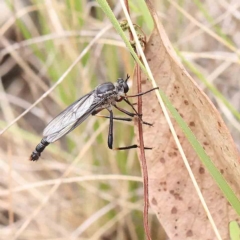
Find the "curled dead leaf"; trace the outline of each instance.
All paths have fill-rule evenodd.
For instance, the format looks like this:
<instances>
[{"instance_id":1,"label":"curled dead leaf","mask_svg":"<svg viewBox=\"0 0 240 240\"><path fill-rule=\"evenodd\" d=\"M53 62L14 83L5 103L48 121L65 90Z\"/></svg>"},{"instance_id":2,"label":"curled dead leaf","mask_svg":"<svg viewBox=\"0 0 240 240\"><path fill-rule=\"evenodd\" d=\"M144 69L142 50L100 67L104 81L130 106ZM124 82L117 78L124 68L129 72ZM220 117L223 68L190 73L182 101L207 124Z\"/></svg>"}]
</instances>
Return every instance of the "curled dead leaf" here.
<instances>
[{"instance_id":1,"label":"curled dead leaf","mask_svg":"<svg viewBox=\"0 0 240 240\"><path fill-rule=\"evenodd\" d=\"M191 181L177 148L156 97L153 92L143 97L143 117L145 121L154 123L154 127L144 127L144 138L145 146L149 146L153 147L153 151L146 151L146 155L148 167L149 187L149 200L151 207L155 212L170 239L216 239L216 237ZM193 132L198 140L204 148L207 154L224 176L235 193L240 197L240 181L239 154L228 130L220 115L208 98L198 87L179 61L174 51L162 26L159 22L155 14L152 12L155 23L155 27L145 49L145 55L157 84L166 95ZM207 204L217 227L223 239L229 239L228 224L231 219L240 221L238 216L224 197L217 185L199 159L180 128L172 118L179 139ZM145 91L152 87L146 76L142 76L142 90ZM136 75L134 80L136 86Z\"/></svg>"}]
</instances>

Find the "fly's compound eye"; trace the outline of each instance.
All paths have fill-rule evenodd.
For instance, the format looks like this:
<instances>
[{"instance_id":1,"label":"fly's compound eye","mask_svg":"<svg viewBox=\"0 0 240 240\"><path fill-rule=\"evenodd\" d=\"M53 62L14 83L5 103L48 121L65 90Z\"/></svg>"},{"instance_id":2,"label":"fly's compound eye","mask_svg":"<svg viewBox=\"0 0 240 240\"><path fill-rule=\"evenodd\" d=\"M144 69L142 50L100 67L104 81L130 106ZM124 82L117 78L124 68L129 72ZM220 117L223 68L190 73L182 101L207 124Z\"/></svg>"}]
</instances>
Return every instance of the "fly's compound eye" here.
<instances>
[{"instance_id":1,"label":"fly's compound eye","mask_svg":"<svg viewBox=\"0 0 240 240\"><path fill-rule=\"evenodd\" d=\"M126 82L123 83L124 93L127 93L129 90L129 88Z\"/></svg>"}]
</instances>

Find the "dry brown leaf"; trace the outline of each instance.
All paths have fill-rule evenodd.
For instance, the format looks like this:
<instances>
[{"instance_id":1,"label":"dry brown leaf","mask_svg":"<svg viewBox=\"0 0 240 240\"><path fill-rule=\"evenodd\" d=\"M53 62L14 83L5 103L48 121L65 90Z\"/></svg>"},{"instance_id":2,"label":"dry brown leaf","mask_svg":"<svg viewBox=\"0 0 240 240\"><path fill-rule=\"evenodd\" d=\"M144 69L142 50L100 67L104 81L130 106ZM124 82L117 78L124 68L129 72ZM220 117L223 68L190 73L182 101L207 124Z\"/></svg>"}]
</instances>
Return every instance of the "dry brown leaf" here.
<instances>
[{"instance_id":1,"label":"dry brown leaf","mask_svg":"<svg viewBox=\"0 0 240 240\"><path fill-rule=\"evenodd\" d=\"M145 96L143 100L143 120L154 123L154 127L144 127L144 138L145 146L149 146L153 147L153 151L146 151L146 155L148 168L149 186L149 202L170 239L187 239L202 240L207 239L211 240L216 239L216 237L191 181L177 148L156 97L153 92ZM204 148L208 155L227 180L230 185L240 198L240 189L239 154L229 132L217 110L188 74L177 58L175 53L162 26L155 15L155 28L145 48L145 54L155 79L159 87L167 95L171 102L191 129ZM179 127L173 119L174 125L182 146L217 227L223 239L229 239L228 227L229 221L234 220L240 222L239 218L233 209L226 200L218 187L199 159ZM151 84L144 75L142 81L143 91L153 88Z\"/></svg>"}]
</instances>

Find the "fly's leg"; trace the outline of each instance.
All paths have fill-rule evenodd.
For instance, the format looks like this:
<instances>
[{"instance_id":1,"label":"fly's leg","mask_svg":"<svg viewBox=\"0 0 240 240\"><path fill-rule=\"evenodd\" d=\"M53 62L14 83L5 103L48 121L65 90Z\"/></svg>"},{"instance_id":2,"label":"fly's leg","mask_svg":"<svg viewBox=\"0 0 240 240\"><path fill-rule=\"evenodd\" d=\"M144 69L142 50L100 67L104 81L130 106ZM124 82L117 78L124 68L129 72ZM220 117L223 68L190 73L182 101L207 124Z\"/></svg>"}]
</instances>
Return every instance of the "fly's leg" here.
<instances>
[{"instance_id":1,"label":"fly's leg","mask_svg":"<svg viewBox=\"0 0 240 240\"><path fill-rule=\"evenodd\" d=\"M126 146L126 147L113 148L113 119L114 119L112 110L109 110L110 116L109 115L110 122L109 126L108 141L108 147L113 150L125 150L134 148L138 148L139 146L135 144L135 145ZM149 149L149 150L153 148L144 147L144 149L147 149L145 150Z\"/></svg>"},{"instance_id":2,"label":"fly's leg","mask_svg":"<svg viewBox=\"0 0 240 240\"><path fill-rule=\"evenodd\" d=\"M105 109L104 108L100 108L102 109L95 110L90 114L93 116L94 116L101 111Z\"/></svg>"},{"instance_id":3,"label":"fly's leg","mask_svg":"<svg viewBox=\"0 0 240 240\"><path fill-rule=\"evenodd\" d=\"M110 149L114 149L112 148L113 144L113 114L112 110L109 110L110 116L109 128L108 137L108 146Z\"/></svg>"},{"instance_id":4,"label":"fly's leg","mask_svg":"<svg viewBox=\"0 0 240 240\"><path fill-rule=\"evenodd\" d=\"M155 88L149 90L145 92L139 93L135 95L126 95L126 98L135 97L144 95L152 91L159 89L159 87L155 87Z\"/></svg>"},{"instance_id":5,"label":"fly's leg","mask_svg":"<svg viewBox=\"0 0 240 240\"><path fill-rule=\"evenodd\" d=\"M134 111L134 112L138 114L137 110L134 108L133 104L129 101L127 100L129 99L123 99L130 107L131 105L131 107Z\"/></svg>"},{"instance_id":6,"label":"fly's leg","mask_svg":"<svg viewBox=\"0 0 240 240\"><path fill-rule=\"evenodd\" d=\"M115 108L122 112L131 117L138 116L138 117L143 116L141 114L128 112L128 111L119 107L115 104L112 104Z\"/></svg>"},{"instance_id":7,"label":"fly's leg","mask_svg":"<svg viewBox=\"0 0 240 240\"><path fill-rule=\"evenodd\" d=\"M127 118L117 117L113 117L113 120L127 121L130 122L132 121L132 118ZM96 117L105 118L109 119L110 117L111 116L99 115L95 115Z\"/></svg>"},{"instance_id":8,"label":"fly's leg","mask_svg":"<svg viewBox=\"0 0 240 240\"><path fill-rule=\"evenodd\" d=\"M136 113L132 113L127 111L126 110L119 107L115 104L112 105L120 111L126 114L127 115L132 117L137 116L143 124L150 125L148 126L153 126L153 124L145 122L141 119L141 116L143 115L139 114L138 114L134 107L133 107L129 101L127 100L126 102L131 106L132 106L132 107L136 112Z\"/></svg>"},{"instance_id":9,"label":"fly's leg","mask_svg":"<svg viewBox=\"0 0 240 240\"><path fill-rule=\"evenodd\" d=\"M130 122L134 120L131 118L127 118L117 117L113 117L113 120L127 121ZM111 118L109 116L99 115L95 115L93 116L104 118L109 118L107 119ZM152 124L148 123L143 121L142 123L146 125L152 126Z\"/></svg>"}]
</instances>

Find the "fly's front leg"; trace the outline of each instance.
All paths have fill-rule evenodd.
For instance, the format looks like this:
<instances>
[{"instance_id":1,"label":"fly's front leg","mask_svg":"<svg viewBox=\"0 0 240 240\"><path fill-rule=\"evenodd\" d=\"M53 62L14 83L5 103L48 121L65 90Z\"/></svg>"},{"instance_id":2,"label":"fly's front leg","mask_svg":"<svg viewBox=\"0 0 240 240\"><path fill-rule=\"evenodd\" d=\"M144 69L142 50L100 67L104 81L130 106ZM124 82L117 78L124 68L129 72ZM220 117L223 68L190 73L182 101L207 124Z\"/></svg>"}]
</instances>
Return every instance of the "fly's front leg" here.
<instances>
[{"instance_id":1,"label":"fly's front leg","mask_svg":"<svg viewBox=\"0 0 240 240\"><path fill-rule=\"evenodd\" d=\"M144 95L152 91L159 89L159 87L156 87L154 88L144 92L133 95L126 95L126 98L135 97Z\"/></svg>"}]
</instances>

